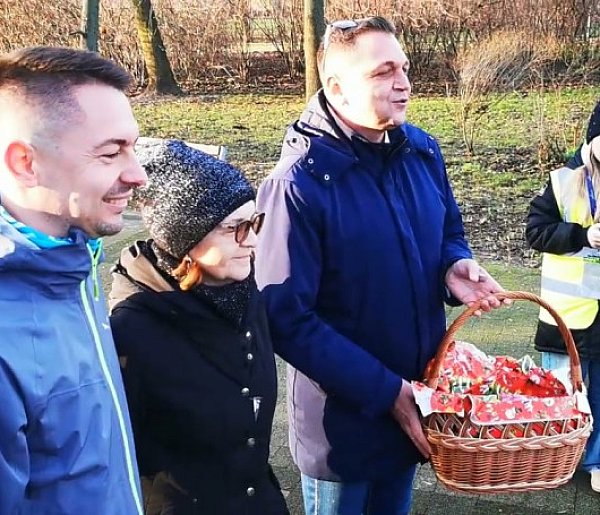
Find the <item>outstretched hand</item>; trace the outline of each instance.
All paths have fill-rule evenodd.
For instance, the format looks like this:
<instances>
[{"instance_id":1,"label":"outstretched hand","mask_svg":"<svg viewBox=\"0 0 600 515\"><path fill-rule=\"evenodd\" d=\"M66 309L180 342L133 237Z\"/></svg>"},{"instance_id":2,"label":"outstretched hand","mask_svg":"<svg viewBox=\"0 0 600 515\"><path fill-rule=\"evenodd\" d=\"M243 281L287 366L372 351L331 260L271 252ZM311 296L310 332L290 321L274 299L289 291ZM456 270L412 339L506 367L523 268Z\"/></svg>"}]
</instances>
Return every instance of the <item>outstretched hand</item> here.
<instances>
[{"instance_id":1,"label":"outstretched hand","mask_svg":"<svg viewBox=\"0 0 600 515\"><path fill-rule=\"evenodd\" d=\"M392 408L392 415L422 455L428 460L431 453L431 448L422 428L420 419L411 386L407 381L403 380L401 389L396 399Z\"/></svg>"},{"instance_id":2,"label":"outstretched hand","mask_svg":"<svg viewBox=\"0 0 600 515\"><path fill-rule=\"evenodd\" d=\"M491 277L488 272L473 259L462 259L457 261L450 267L446 273L445 280L448 290L460 301L467 306L471 306L476 302L481 301L481 309L474 313L475 316L480 316L483 311L489 311L494 308L497 308L504 304L508 305L512 303L508 298L501 302L492 294L504 291L500 284Z\"/></svg>"}]
</instances>

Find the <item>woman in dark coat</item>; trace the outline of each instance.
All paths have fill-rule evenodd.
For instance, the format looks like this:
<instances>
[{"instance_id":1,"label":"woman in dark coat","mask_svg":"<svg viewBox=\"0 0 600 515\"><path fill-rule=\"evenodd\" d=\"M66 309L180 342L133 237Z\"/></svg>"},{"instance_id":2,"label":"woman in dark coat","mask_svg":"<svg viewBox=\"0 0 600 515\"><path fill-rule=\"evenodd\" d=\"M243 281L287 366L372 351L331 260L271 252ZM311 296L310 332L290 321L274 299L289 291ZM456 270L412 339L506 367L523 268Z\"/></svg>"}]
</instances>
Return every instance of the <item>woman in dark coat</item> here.
<instances>
[{"instance_id":1,"label":"woman in dark coat","mask_svg":"<svg viewBox=\"0 0 600 515\"><path fill-rule=\"evenodd\" d=\"M282 515L288 513L280 488L268 462L270 437L277 390L275 365L265 311L253 277L252 260L257 237L264 215L255 213L254 189L237 169L175 140L141 147L137 153L150 178L142 199L142 214L151 238L124 249L113 273L111 325L121 362L133 427L147 515Z\"/></svg>"}]
</instances>

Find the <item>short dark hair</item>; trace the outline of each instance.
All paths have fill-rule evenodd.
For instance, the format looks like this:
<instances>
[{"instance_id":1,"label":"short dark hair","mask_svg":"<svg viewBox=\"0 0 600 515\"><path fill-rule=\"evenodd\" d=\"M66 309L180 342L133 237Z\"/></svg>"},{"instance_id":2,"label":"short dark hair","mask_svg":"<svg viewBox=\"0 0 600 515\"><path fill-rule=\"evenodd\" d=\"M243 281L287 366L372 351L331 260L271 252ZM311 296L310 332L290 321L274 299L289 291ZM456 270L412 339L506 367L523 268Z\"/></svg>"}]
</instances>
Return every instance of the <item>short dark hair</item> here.
<instances>
[{"instance_id":1,"label":"short dark hair","mask_svg":"<svg viewBox=\"0 0 600 515\"><path fill-rule=\"evenodd\" d=\"M332 45L344 47L354 47L356 43L356 39L362 34L370 32L380 32L389 33L396 36L396 29L393 23L384 17L378 16L374 16L357 20L347 20L356 24L343 27L344 22L333 22L327 25L327 29L318 49L317 56L317 60L319 71L322 71L323 62L326 49ZM336 24L341 24L342 28L336 29Z\"/></svg>"},{"instance_id":2,"label":"short dark hair","mask_svg":"<svg viewBox=\"0 0 600 515\"><path fill-rule=\"evenodd\" d=\"M9 86L23 87L27 90L37 91L42 84L55 86L65 84L75 86L90 83L102 83L124 92L132 81L128 72L118 65L94 52L63 47L38 46L25 48L0 56L0 89Z\"/></svg>"},{"instance_id":3,"label":"short dark hair","mask_svg":"<svg viewBox=\"0 0 600 515\"><path fill-rule=\"evenodd\" d=\"M78 106L73 96L72 88L87 84L103 84L125 93L131 82L131 77L128 72L118 65L94 52L63 47L36 46L21 49L0 56L0 97L7 94L38 110L42 124L66 118L76 113Z\"/></svg>"}]
</instances>

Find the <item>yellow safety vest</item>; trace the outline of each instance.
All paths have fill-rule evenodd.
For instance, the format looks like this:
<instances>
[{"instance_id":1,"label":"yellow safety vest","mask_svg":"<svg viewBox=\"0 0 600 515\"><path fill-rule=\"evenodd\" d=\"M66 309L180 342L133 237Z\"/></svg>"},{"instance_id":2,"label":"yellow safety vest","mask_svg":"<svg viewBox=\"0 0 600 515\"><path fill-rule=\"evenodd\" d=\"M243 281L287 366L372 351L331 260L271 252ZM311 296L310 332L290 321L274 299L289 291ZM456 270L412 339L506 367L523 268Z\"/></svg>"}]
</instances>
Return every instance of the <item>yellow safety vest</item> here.
<instances>
[{"instance_id":1,"label":"yellow safety vest","mask_svg":"<svg viewBox=\"0 0 600 515\"><path fill-rule=\"evenodd\" d=\"M562 255L544 253L542 260L541 297L549 303L559 314L570 329L584 329L590 326L595 318L598 311L598 299L600 299L600 250L584 247L581 251ZM584 227L589 227L593 223L586 204L587 200L578 199L569 205L563 205L563 193L572 179L573 170L565 167L551 172L551 182L555 198L564 222L578 223ZM556 325L555 321L544 309L540 309L539 319L549 324Z\"/></svg>"}]
</instances>

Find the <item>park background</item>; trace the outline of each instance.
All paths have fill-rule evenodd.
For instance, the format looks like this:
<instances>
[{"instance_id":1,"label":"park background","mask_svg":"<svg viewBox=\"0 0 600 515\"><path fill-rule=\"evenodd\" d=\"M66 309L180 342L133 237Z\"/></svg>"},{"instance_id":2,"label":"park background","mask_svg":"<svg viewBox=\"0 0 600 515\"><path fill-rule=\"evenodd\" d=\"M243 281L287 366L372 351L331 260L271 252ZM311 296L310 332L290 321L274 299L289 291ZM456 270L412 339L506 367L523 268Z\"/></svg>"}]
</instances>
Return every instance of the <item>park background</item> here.
<instances>
[{"instance_id":1,"label":"park background","mask_svg":"<svg viewBox=\"0 0 600 515\"><path fill-rule=\"evenodd\" d=\"M469 238L479 257L535 267L540 257L525 247L523 225L529 199L545 183L548 170L560 166L582 141L586 123L600 91L600 0L107 0L0 0L0 52L35 44L82 46L85 42L83 13L97 5L97 50L125 66L134 77L132 98L143 136L172 137L228 146L230 160L241 167L257 185L277 160L283 130L300 114L304 102L306 57L303 44L307 25L305 5L320 4L324 16L313 22L331 20L381 14L393 19L410 60L413 97L407 118L438 138L447 160L448 171L465 219Z\"/></svg>"},{"instance_id":2,"label":"park background","mask_svg":"<svg viewBox=\"0 0 600 515\"><path fill-rule=\"evenodd\" d=\"M283 131L303 111L308 74L305 41L307 6L319 2L324 14L316 22L318 33L325 21L381 14L395 21L402 43L410 59L413 93L407 119L437 137L445 155L449 176L464 217L467 235L476 255L507 289L539 291L539 255L527 248L524 238L525 219L530 199L546 183L548 171L562 165L582 141L589 115L600 96L600 0L135 0L0 0L0 53L36 44L83 47L90 34L85 18L97 5L97 51L125 66L134 78L131 96L142 136L178 138L228 147L228 160L239 166L257 186L277 162ZM600 498L590 490L586 475L555 491L487 497L451 494L436 482L429 467L422 467L416 481L414 514L512 514L600 513ZM518 356L533 352L531 341L538 310L533 304L517 303L512 307L467 324L458 335L493 353ZM297 472L292 465L286 443L284 365L279 360L280 398L275 424L271 458L294 515L301 513ZM109 269L123 247L145 234L136 213L128 213L125 231L106 241L106 261L102 268L105 288L110 286ZM461 311L449 309L449 319Z\"/></svg>"}]
</instances>

